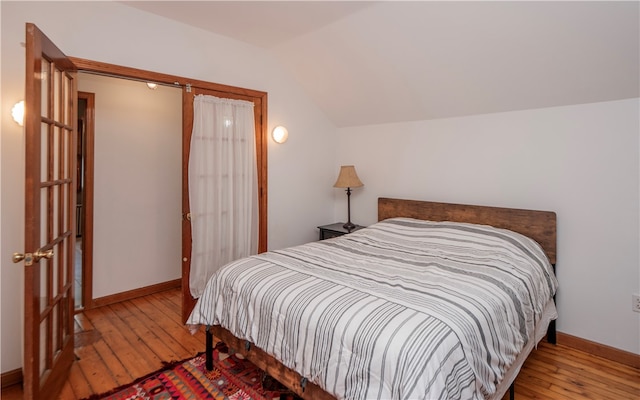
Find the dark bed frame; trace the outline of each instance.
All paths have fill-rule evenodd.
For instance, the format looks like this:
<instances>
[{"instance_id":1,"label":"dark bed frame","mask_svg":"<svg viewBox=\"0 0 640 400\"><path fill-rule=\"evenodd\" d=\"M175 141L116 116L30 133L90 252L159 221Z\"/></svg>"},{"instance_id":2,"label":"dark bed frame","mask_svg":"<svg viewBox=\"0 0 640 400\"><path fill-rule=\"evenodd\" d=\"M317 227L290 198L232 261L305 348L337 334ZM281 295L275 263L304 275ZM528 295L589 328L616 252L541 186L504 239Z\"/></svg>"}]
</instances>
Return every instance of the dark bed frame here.
<instances>
[{"instance_id":1,"label":"dark bed frame","mask_svg":"<svg viewBox=\"0 0 640 400\"><path fill-rule=\"evenodd\" d=\"M544 250L555 270L556 258L556 212L469 205L386 198L378 198L378 221L394 217L404 217L435 221L453 221L489 225L499 228L508 229L525 235L537 241ZM251 343L237 338L225 328L216 325L206 327L206 366L210 371L213 367L212 350L214 336L242 355L305 400L335 400L335 398L316 385L308 381L296 372L286 367L273 357ZM550 322L547 333L547 341L556 344L556 332L555 321ZM513 382L510 387L510 399L514 398Z\"/></svg>"}]
</instances>

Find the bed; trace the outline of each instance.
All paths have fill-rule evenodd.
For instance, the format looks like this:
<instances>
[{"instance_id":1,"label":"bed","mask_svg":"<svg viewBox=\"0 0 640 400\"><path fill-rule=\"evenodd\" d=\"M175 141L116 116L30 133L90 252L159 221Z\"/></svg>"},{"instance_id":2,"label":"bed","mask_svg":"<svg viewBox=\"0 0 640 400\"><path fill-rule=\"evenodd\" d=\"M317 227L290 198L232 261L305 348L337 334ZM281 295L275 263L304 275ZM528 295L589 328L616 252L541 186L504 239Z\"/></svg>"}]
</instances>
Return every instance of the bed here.
<instances>
[{"instance_id":1,"label":"bed","mask_svg":"<svg viewBox=\"0 0 640 400\"><path fill-rule=\"evenodd\" d=\"M186 323L192 326L206 326L208 356L214 335L305 399L432 399L501 399L508 390L528 355L545 334L551 342L555 341L555 307L556 215L552 212L381 198L378 202L378 223L348 235L257 255L230 263L213 276Z\"/></svg>"}]
</instances>

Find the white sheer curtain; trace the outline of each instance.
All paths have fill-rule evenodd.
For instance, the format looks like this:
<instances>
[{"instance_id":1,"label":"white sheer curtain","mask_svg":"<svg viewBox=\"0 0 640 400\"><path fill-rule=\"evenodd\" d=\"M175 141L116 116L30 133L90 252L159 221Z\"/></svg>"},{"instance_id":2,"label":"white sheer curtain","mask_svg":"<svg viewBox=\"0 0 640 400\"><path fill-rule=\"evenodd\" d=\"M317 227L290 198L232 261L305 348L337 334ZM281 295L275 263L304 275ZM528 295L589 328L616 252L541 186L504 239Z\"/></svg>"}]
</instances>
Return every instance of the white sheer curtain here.
<instances>
[{"instance_id":1,"label":"white sheer curtain","mask_svg":"<svg viewBox=\"0 0 640 400\"><path fill-rule=\"evenodd\" d=\"M194 119L189 160L189 191L192 237L191 269L189 281L191 294L195 298L200 297L210 276L222 266L230 261L256 253L258 242L258 209L254 106L253 102L218 98L213 96L197 95L194 101Z\"/></svg>"}]
</instances>

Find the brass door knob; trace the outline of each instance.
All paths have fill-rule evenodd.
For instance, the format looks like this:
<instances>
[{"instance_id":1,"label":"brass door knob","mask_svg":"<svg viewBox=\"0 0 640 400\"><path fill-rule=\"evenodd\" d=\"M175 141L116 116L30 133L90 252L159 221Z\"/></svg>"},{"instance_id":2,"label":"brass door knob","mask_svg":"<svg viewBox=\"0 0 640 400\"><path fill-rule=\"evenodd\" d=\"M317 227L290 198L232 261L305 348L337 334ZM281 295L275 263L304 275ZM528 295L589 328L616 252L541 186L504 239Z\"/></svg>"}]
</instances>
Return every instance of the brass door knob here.
<instances>
[{"instance_id":1,"label":"brass door knob","mask_svg":"<svg viewBox=\"0 0 640 400\"><path fill-rule=\"evenodd\" d=\"M24 260L26 266L30 266L33 262L37 262L43 258L50 259L53 257L54 253L53 249L48 249L50 250L43 251L40 249L33 253L14 253L12 256L12 260L15 264Z\"/></svg>"},{"instance_id":2,"label":"brass door knob","mask_svg":"<svg viewBox=\"0 0 640 400\"><path fill-rule=\"evenodd\" d=\"M33 255L35 263L36 262L43 258L50 259L53 257L54 253L53 249L45 250L47 251L41 251L39 248Z\"/></svg>"}]
</instances>

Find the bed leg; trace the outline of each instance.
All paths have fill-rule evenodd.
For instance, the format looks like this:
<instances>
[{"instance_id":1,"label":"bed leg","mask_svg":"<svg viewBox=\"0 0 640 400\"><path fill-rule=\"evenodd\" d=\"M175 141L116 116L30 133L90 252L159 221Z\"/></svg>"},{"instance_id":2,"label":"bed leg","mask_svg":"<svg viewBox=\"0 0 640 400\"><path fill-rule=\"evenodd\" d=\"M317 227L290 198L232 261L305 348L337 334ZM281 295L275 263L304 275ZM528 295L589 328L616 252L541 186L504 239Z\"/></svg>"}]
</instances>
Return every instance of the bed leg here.
<instances>
[{"instance_id":1,"label":"bed leg","mask_svg":"<svg viewBox=\"0 0 640 400\"><path fill-rule=\"evenodd\" d=\"M547 334L547 339L548 343L555 344L553 345L557 344L556 333L556 320L552 320L549 325L548 327ZM554 263L553 262L552 266L554 274L556 273L556 264ZM554 293L553 300L555 304L556 301L556 296Z\"/></svg>"},{"instance_id":2,"label":"bed leg","mask_svg":"<svg viewBox=\"0 0 640 400\"><path fill-rule=\"evenodd\" d=\"M515 382L512 382L509 389L509 398L510 400L514 400L515 398Z\"/></svg>"},{"instance_id":3,"label":"bed leg","mask_svg":"<svg viewBox=\"0 0 640 400\"><path fill-rule=\"evenodd\" d=\"M213 335L210 329L210 327L206 327L206 352L205 359L206 369L210 372L213 368Z\"/></svg>"},{"instance_id":4,"label":"bed leg","mask_svg":"<svg viewBox=\"0 0 640 400\"><path fill-rule=\"evenodd\" d=\"M548 327L547 336L547 341L550 343L555 345L557 343L556 332L556 321L554 320L552 321L551 321Z\"/></svg>"}]
</instances>

